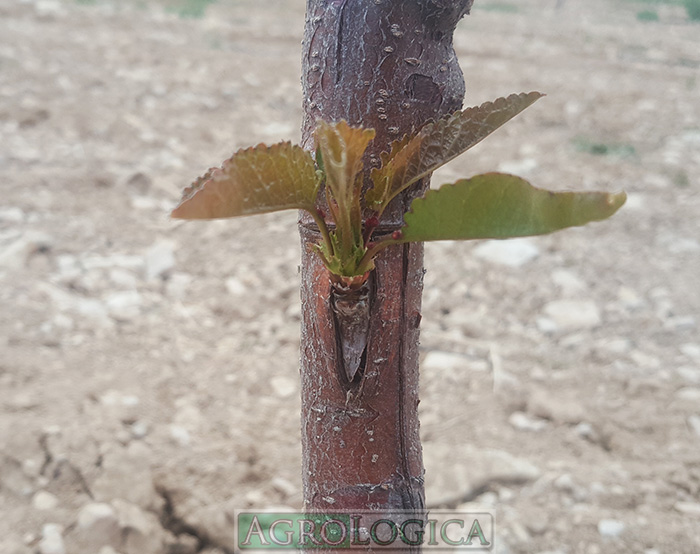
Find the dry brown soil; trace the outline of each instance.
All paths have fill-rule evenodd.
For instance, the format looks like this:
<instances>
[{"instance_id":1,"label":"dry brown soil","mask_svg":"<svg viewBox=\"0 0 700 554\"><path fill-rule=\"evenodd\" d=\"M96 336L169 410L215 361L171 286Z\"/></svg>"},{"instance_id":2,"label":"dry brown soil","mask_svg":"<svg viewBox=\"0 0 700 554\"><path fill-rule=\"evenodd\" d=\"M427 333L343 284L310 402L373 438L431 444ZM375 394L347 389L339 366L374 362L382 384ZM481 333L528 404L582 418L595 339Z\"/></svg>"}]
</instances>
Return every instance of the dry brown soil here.
<instances>
[{"instance_id":1,"label":"dry brown soil","mask_svg":"<svg viewBox=\"0 0 700 554\"><path fill-rule=\"evenodd\" d=\"M159 2L0 0L0 549L1 553L147 554L233 551L231 519L234 508L300 507L298 240L294 213L200 224L169 221L168 212L191 179L244 145L300 137L300 43L304 17L302 0L219 0L200 18L187 18ZM422 432L429 504L492 510L497 522L494 553L698 553L700 544L700 24L689 22L682 6L614 0L522 0L509 4L477 0L473 13L460 24L454 43L467 79L467 106L517 91L541 90L549 96L434 177L437 184L494 168L517 173L546 188L627 190L630 201L608 222L515 243L504 254L492 243L428 244L422 332ZM656 9L660 21L638 21L638 11Z\"/></svg>"}]
</instances>

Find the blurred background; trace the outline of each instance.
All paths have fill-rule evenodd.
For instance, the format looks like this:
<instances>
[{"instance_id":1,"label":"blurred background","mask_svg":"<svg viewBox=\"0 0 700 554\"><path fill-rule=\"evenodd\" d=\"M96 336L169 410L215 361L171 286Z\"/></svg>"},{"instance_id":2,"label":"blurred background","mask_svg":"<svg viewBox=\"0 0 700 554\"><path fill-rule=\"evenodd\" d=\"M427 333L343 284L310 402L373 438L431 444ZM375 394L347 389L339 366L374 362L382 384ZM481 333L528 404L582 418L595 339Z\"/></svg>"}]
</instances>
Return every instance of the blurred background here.
<instances>
[{"instance_id":1,"label":"blurred background","mask_svg":"<svg viewBox=\"0 0 700 554\"><path fill-rule=\"evenodd\" d=\"M167 217L186 184L245 145L299 138L301 115L300 53L305 4L300 0L133 0L0 0L0 552L10 554L217 554L233 552L232 510L239 508L300 507L298 239L294 212L216 222L175 222ZM467 81L466 106L518 91L540 90L548 96L433 177L434 186L487 170L514 172L547 189L627 190L628 204L609 221L528 240L427 244L421 351L421 419L429 506L492 511L497 519L494 552L555 554L700 553L700 45L700 16L696 0L477 0L471 15L459 23L454 44Z\"/></svg>"}]
</instances>

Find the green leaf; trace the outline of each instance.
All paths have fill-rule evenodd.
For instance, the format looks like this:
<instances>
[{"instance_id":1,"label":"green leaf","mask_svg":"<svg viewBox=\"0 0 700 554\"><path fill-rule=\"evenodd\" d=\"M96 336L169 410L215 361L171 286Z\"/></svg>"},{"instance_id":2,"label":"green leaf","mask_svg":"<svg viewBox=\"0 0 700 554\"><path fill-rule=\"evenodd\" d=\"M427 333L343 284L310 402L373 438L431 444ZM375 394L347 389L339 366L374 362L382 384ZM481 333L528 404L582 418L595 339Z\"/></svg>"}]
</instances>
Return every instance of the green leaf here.
<instances>
[{"instance_id":1,"label":"green leaf","mask_svg":"<svg viewBox=\"0 0 700 554\"><path fill-rule=\"evenodd\" d=\"M499 239L544 234L565 228L605 219L613 215L625 202L626 196L624 192L614 194L601 192L553 192L535 188L523 179L512 175L496 173L487 173L427 192L425 196L414 200L409 211L404 215L405 225L393 242L403 242L470 239Z\"/></svg>"},{"instance_id":2,"label":"green leaf","mask_svg":"<svg viewBox=\"0 0 700 554\"><path fill-rule=\"evenodd\" d=\"M515 94L457 112L434 123L426 125L416 136L411 139L392 146L392 151L384 158L382 168L372 170L371 174L374 186L366 195L367 206L381 213L392 199L403 190L472 147L544 95L538 92Z\"/></svg>"},{"instance_id":3,"label":"green leaf","mask_svg":"<svg viewBox=\"0 0 700 554\"><path fill-rule=\"evenodd\" d=\"M255 147L240 150L222 164L221 168L211 169L184 191L181 202L172 212L171 217L183 219L213 219L258 214L287 209L297 209L314 210L320 179L317 174L312 156L300 147L286 141L269 147L262 144Z\"/></svg>"}]
</instances>

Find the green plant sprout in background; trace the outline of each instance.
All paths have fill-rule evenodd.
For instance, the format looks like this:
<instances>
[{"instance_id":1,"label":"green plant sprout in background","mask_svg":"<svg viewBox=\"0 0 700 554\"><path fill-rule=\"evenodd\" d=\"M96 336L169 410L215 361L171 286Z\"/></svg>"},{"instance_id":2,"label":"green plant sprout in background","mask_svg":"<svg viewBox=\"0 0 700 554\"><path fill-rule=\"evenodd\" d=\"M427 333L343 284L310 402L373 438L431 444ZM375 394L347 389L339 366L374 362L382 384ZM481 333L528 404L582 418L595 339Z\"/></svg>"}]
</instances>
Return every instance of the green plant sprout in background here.
<instances>
[{"instance_id":1,"label":"green plant sprout in background","mask_svg":"<svg viewBox=\"0 0 700 554\"><path fill-rule=\"evenodd\" d=\"M264 145L238 151L219 168L211 169L185 190L181 202L172 213L172 217L186 219L209 219L242 216L288 209L302 209L312 215L323 239L313 247L328 270L332 280L346 288L360 288L374 267L374 257L389 245L419 241L508 238L542 234L610 217L625 203L626 193L580 192L551 192L538 189L519 177L500 173L486 173L429 191L421 198L415 199L404 217L404 227L388 235L374 236L385 209L396 196L479 142L541 97L539 92L511 96L460 111L423 127L418 133L396 142L381 156L382 166L371 171L372 186L363 197L363 154L375 134L374 130L352 127L345 122L330 123L318 121L315 134L316 156L286 141L269 147ZM320 190L325 190L328 215L319 209L317 202Z\"/></svg>"},{"instance_id":2,"label":"green plant sprout in background","mask_svg":"<svg viewBox=\"0 0 700 554\"><path fill-rule=\"evenodd\" d=\"M616 156L622 158L632 157L636 155L636 151L633 145L629 144L597 141L591 140L585 137L580 136L575 138L572 142L577 151L599 156Z\"/></svg>"},{"instance_id":3,"label":"green plant sprout in background","mask_svg":"<svg viewBox=\"0 0 700 554\"><path fill-rule=\"evenodd\" d=\"M700 21L700 0L684 0L684 3L689 19L693 21Z\"/></svg>"},{"instance_id":4,"label":"green plant sprout in background","mask_svg":"<svg viewBox=\"0 0 700 554\"><path fill-rule=\"evenodd\" d=\"M175 0L169 8L169 11L176 13L182 18L200 18L204 17L207 7L217 0Z\"/></svg>"},{"instance_id":5,"label":"green plant sprout in background","mask_svg":"<svg viewBox=\"0 0 700 554\"><path fill-rule=\"evenodd\" d=\"M658 13L654 10L642 10L637 13L637 20L642 21L659 21Z\"/></svg>"},{"instance_id":6,"label":"green plant sprout in background","mask_svg":"<svg viewBox=\"0 0 700 554\"><path fill-rule=\"evenodd\" d=\"M700 0L627 0L637 3L651 6L664 5L675 5L684 7L688 18L691 21L700 21ZM637 19L641 21L657 21L659 18L657 10L647 9L637 12Z\"/></svg>"}]
</instances>

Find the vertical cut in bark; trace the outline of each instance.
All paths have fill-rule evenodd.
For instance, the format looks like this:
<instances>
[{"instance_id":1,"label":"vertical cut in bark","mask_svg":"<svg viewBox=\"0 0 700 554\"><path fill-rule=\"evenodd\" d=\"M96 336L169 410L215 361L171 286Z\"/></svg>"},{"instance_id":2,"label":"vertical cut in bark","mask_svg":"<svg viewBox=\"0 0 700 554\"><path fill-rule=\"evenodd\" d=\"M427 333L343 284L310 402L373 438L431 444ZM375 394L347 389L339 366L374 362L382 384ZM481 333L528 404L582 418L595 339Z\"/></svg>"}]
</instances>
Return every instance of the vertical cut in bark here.
<instances>
[{"instance_id":1,"label":"vertical cut in bark","mask_svg":"<svg viewBox=\"0 0 700 554\"><path fill-rule=\"evenodd\" d=\"M307 247L321 239L311 219L303 215L299 221L302 244L302 350L301 354L303 486L307 511L368 510L387 513L409 509L422 517L424 510L423 470L418 417L418 343L423 273L423 244L401 245L387 248L379 255L367 289L350 295L338 294L319 258ZM391 142L435 119L461 108L464 92L463 77L452 46L452 35L457 22L469 9L473 0L307 0L302 75L304 102L303 145L313 150L313 131L318 118L331 122L343 119L354 125L373 128L378 132L365 157L365 186L370 169L379 165L379 153L388 150ZM390 233L400 226L409 202L428 187L427 180L401 195L384 214L377 233ZM370 316L367 325L355 315L363 312ZM367 348L355 339L365 334ZM366 305L354 305L360 298Z\"/></svg>"}]
</instances>

